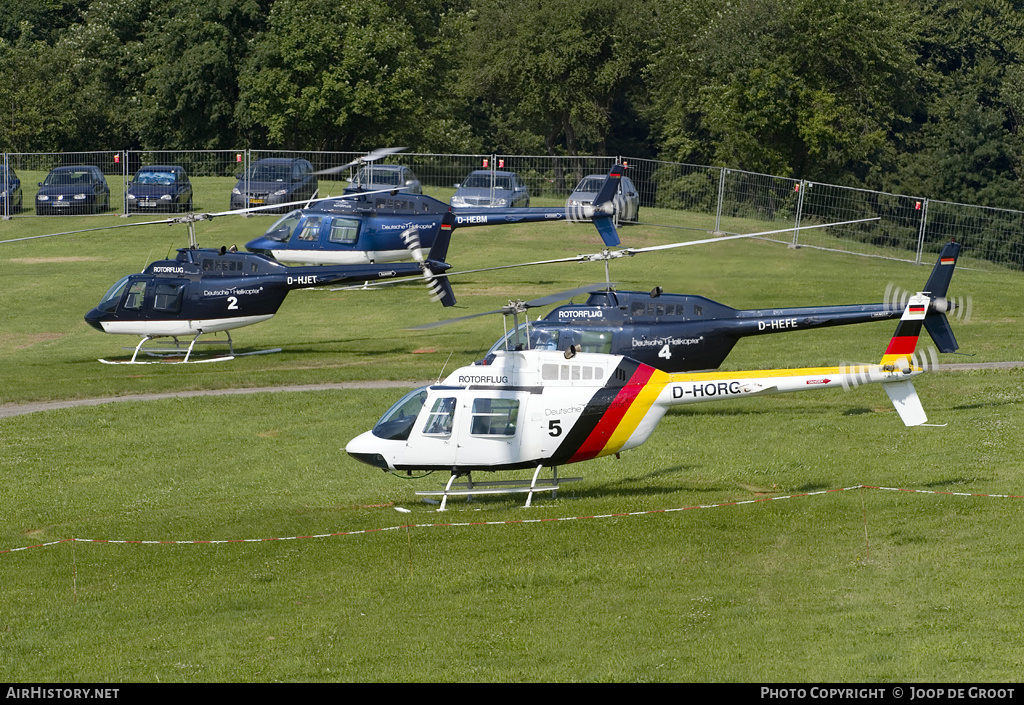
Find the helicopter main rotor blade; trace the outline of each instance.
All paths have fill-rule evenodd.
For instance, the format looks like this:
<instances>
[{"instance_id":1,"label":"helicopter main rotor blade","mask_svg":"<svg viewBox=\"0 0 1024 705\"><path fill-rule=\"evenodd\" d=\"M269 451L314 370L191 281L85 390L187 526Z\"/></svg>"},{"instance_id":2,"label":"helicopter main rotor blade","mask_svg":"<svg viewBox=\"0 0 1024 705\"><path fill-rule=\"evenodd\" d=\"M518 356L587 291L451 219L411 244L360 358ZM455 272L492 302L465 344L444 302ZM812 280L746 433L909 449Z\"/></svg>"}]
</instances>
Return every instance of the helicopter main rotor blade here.
<instances>
[{"instance_id":1,"label":"helicopter main rotor blade","mask_svg":"<svg viewBox=\"0 0 1024 705\"><path fill-rule=\"evenodd\" d=\"M881 219L880 217L869 218L821 224L797 226L748 234L742 234L692 241L640 248L627 248L633 253L648 252L694 245L705 244L735 239L756 237L791 232L795 230L811 229L846 225L877 221Z\"/></svg>"},{"instance_id":2,"label":"helicopter main rotor blade","mask_svg":"<svg viewBox=\"0 0 1024 705\"><path fill-rule=\"evenodd\" d=\"M314 173L318 175L326 175L339 173L354 166L369 162L375 161L385 156L403 151L407 148L401 147L395 147L391 148L382 148L374 150L366 155L341 166L333 167L323 170Z\"/></svg>"},{"instance_id":3,"label":"helicopter main rotor blade","mask_svg":"<svg viewBox=\"0 0 1024 705\"><path fill-rule=\"evenodd\" d=\"M527 308L533 308L540 307L572 298L577 295L585 293L590 293L596 289L607 290L616 284L601 282L577 287L573 289L555 293L525 302L524 305Z\"/></svg>"},{"instance_id":4,"label":"helicopter main rotor blade","mask_svg":"<svg viewBox=\"0 0 1024 705\"><path fill-rule=\"evenodd\" d=\"M302 208L307 207L311 204L329 200L345 199L381 193L391 193L404 190L408 187L402 187L369 191L362 191L357 194L343 194L336 196L329 196L286 203L209 213L192 213L181 216L152 221L131 222L84 229L2 240L1 244L60 236L102 231L114 229L152 225L163 225L186 224L209 220L213 218L232 215L243 215L265 210L288 208L294 206Z\"/></svg>"},{"instance_id":5,"label":"helicopter main rotor blade","mask_svg":"<svg viewBox=\"0 0 1024 705\"><path fill-rule=\"evenodd\" d=\"M177 222L176 219L163 219L165 220L118 224L92 228L33 236L29 236L0 241L1 244L36 239L100 231L120 228L133 227L145 225L170 224Z\"/></svg>"},{"instance_id":6,"label":"helicopter main rotor blade","mask_svg":"<svg viewBox=\"0 0 1024 705\"><path fill-rule=\"evenodd\" d=\"M575 262L601 261L630 256L640 253L697 245L708 244L737 239L754 238L780 233L791 232L795 229L809 229L869 222L880 220L880 216L871 218L796 227L745 234L737 234L691 241L641 248L624 248L617 250L606 249L599 253L583 254L571 257L561 258L470 270L448 272L440 276L450 276L548 264Z\"/></svg>"},{"instance_id":7,"label":"helicopter main rotor blade","mask_svg":"<svg viewBox=\"0 0 1024 705\"><path fill-rule=\"evenodd\" d=\"M583 293L589 293L597 289L605 290L614 284L602 283L596 283L578 287L573 289L555 293L525 302L521 301L512 301L500 309L453 318L407 328L406 330L424 330L447 325L478 317L497 314L512 314L566 300Z\"/></svg>"}]
</instances>

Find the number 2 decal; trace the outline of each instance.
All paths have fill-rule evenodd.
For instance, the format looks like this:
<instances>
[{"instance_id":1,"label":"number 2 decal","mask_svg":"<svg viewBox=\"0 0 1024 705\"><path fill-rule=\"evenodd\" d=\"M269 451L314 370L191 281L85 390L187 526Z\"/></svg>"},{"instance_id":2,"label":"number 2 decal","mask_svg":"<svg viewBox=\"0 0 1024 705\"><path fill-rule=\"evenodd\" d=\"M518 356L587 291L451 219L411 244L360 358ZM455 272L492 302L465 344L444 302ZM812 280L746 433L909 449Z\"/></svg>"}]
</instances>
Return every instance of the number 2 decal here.
<instances>
[{"instance_id":1,"label":"number 2 decal","mask_svg":"<svg viewBox=\"0 0 1024 705\"><path fill-rule=\"evenodd\" d=\"M237 297L233 296L229 296L227 299L228 303L228 310L238 310L238 301Z\"/></svg>"}]
</instances>

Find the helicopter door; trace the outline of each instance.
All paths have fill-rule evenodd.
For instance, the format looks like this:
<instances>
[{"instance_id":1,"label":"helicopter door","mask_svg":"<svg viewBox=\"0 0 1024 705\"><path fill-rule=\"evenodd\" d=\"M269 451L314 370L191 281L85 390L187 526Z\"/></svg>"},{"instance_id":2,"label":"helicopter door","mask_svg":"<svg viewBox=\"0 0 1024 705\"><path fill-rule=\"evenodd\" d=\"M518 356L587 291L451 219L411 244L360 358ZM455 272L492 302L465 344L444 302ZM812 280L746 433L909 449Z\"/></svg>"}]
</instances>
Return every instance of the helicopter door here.
<instances>
[{"instance_id":1,"label":"helicopter door","mask_svg":"<svg viewBox=\"0 0 1024 705\"><path fill-rule=\"evenodd\" d=\"M463 396L462 418L459 422L459 443L456 454L458 465L500 466L520 462L519 452L521 441L519 418L521 406L525 407L528 394L508 391L481 391Z\"/></svg>"},{"instance_id":2,"label":"helicopter door","mask_svg":"<svg viewBox=\"0 0 1024 705\"><path fill-rule=\"evenodd\" d=\"M408 441L409 461L416 463L418 457L431 457L431 465L453 466L456 458L456 442L453 436L458 408L456 397L442 393L437 396L432 395L426 402L425 408L419 415Z\"/></svg>"},{"instance_id":3,"label":"helicopter door","mask_svg":"<svg viewBox=\"0 0 1024 705\"><path fill-rule=\"evenodd\" d=\"M303 250L319 249L320 228L323 218L319 216L307 215L298 225L295 229L289 243L290 249Z\"/></svg>"}]
</instances>

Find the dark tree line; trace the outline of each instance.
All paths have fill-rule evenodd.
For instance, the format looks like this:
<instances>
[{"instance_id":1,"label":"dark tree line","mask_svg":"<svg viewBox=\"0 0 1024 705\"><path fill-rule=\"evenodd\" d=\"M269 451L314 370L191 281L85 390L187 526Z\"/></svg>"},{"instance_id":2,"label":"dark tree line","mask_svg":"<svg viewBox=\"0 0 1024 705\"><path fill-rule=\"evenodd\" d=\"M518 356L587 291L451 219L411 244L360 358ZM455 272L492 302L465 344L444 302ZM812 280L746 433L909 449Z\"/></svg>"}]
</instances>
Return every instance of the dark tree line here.
<instances>
[{"instance_id":1,"label":"dark tree line","mask_svg":"<svg viewBox=\"0 0 1024 705\"><path fill-rule=\"evenodd\" d=\"M257 147L311 150L366 150L389 144L435 153L489 152L567 154L617 154L728 167L985 205L1021 208L1024 104L1024 0L632 0L159 0L0 0L0 149L5 152Z\"/></svg>"}]
</instances>

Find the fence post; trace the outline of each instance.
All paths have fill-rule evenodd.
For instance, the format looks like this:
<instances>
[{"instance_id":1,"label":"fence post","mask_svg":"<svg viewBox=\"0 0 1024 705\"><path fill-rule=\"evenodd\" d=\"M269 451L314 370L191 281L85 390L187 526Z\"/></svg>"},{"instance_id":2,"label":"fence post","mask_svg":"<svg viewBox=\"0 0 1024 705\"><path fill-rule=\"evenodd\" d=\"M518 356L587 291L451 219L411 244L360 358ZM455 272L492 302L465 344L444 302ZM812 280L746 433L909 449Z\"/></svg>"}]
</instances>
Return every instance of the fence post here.
<instances>
[{"instance_id":1,"label":"fence post","mask_svg":"<svg viewBox=\"0 0 1024 705\"><path fill-rule=\"evenodd\" d=\"M721 222L724 197L724 187L726 168L720 168L720 172L718 196L716 212L715 231L716 234L721 232Z\"/></svg>"},{"instance_id":2,"label":"fence post","mask_svg":"<svg viewBox=\"0 0 1024 705\"><path fill-rule=\"evenodd\" d=\"M120 155L122 166L122 177L123 187L122 192L121 215L128 216L127 200L129 179L128 150L121 150Z\"/></svg>"},{"instance_id":3,"label":"fence post","mask_svg":"<svg viewBox=\"0 0 1024 705\"><path fill-rule=\"evenodd\" d=\"M927 225L928 198L924 198L921 203L921 215L915 264L921 264L922 262L924 241Z\"/></svg>"},{"instance_id":4,"label":"fence post","mask_svg":"<svg viewBox=\"0 0 1024 705\"><path fill-rule=\"evenodd\" d=\"M3 160L4 166L4 174L2 186L5 192L8 190L9 184L9 164L8 155L5 151ZM4 200L4 211L1 219L6 220L10 219L13 208L10 201L13 199L13 192Z\"/></svg>"},{"instance_id":5,"label":"fence post","mask_svg":"<svg viewBox=\"0 0 1024 705\"><path fill-rule=\"evenodd\" d=\"M799 231L802 215L802 207L806 190L808 186L806 181L802 180L797 183L798 195L798 200L794 227L793 240L791 246L794 250L799 247Z\"/></svg>"}]
</instances>

